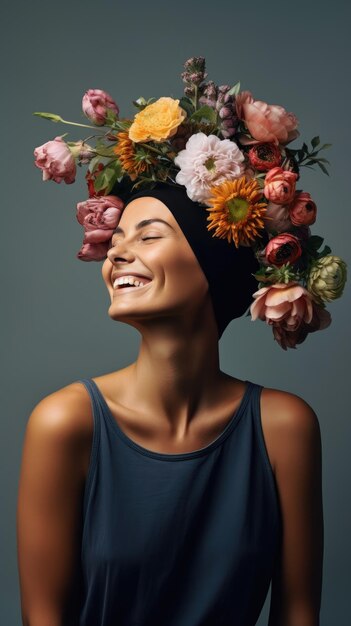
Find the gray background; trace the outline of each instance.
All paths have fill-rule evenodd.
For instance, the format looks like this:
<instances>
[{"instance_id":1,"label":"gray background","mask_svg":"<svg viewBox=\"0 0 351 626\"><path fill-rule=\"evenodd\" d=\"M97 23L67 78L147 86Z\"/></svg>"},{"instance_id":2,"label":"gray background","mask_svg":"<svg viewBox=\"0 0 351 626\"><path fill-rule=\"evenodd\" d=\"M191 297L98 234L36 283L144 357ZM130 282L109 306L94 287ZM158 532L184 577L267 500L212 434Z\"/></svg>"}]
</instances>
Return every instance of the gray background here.
<instances>
[{"instance_id":1,"label":"gray background","mask_svg":"<svg viewBox=\"0 0 351 626\"><path fill-rule=\"evenodd\" d=\"M3 195L1 261L2 370L1 469L1 623L9 626L20 624L15 515L19 469L26 421L35 404L44 396L82 377L97 376L122 367L136 359L140 335L133 328L112 321L108 316L109 298L101 277L101 263L82 263L75 256L82 242L82 229L75 217L76 202L87 197L83 168L74 185L43 183L41 171L34 166L33 148L67 131L69 141L84 137L80 130L32 117L33 110L59 113L65 119L83 122L81 98L87 88L103 88L119 103L122 117L136 112L130 101L139 97L181 96L183 89L180 74L184 60L193 55L205 55L209 77L219 84L241 82L241 88L251 90L255 98L281 105L298 115L301 137L290 146L295 147L319 134L322 142L334 144L323 156L331 160L330 177L317 170L302 169L301 187L310 192L318 206L318 219L311 232L321 235L334 252L349 263L350 199L349 170L350 84L347 71L350 13L345 2L322 3L317 1L286 3L276 1L237 3L232 1L200 2L130 2L95 1L73 2L2 2L3 115L1 129L7 134L2 153L2 191ZM350 500L348 491L350 426L348 406L350 288L347 284L343 297L327 306L334 320L327 330L311 334L299 348L285 352L274 342L271 329L259 320L253 324L248 316L232 322L220 342L221 368L234 376L301 395L315 410L320 420L323 443L323 483L325 524L325 551L321 625L349 624ZM267 624L269 594L259 624Z\"/></svg>"}]
</instances>

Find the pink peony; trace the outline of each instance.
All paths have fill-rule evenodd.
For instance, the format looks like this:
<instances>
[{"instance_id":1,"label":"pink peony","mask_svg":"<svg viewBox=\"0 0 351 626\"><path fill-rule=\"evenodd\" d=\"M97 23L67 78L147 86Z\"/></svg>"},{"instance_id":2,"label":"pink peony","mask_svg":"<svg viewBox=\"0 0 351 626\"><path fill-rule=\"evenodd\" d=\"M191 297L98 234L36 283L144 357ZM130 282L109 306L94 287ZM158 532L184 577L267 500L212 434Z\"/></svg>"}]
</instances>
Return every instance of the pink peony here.
<instances>
[{"instance_id":1,"label":"pink peony","mask_svg":"<svg viewBox=\"0 0 351 626\"><path fill-rule=\"evenodd\" d=\"M124 206L123 201L116 196L110 195L93 197L83 202L77 203L77 221L84 226L84 234L83 245L77 254L77 258L84 261L99 261L106 257L110 239L120 219Z\"/></svg>"},{"instance_id":2,"label":"pink peony","mask_svg":"<svg viewBox=\"0 0 351 626\"><path fill-rule=\"evenodd\" d=\"M260 142L272 142L276 144L286 145L299 136L299 132L297 128L299 122L297 118L293 113L289 113L282 107L278 105L269 105L262 101L254 100L250 91L243 91L236 95L236 109L239 119L243 120L253 139L248 138L243 134L239 135L240 142L244 145L254 144Z\"/></svg>"},{"instance_id":3,"label":"pink peony","mask_svg":"<svg viewBox=\"0 0 351 626\"><path fill-rule=\"evenodd\" d=\"M61 183L63 180L66 184L70 184L75 181L76 171L76 165L75 160L68 146L62 138L59 136L34 149L34 156L36 157L35 164L38 167L43 170L43 180L45 181L50 179L55 181L57 183Z\"/></svg>"},{"instance_id":4,"label":"pink peony","mask_svg":"<svg viewBox=\"0 0 351 626\"><path fill-rule=\"evenodd\" d=\"M299 328L302 322L309 324L311 322L313 314L313 305L312 296L309 291L302 286L296 281L292 281L286 284L284 283L277 283L263 287L253 294L254 300L250 307L250 311L253 322L258 318L270 325L279 322L284 330L293 331Z\"/></svg>"},{"instance_id":5,"label":"pink peony","mask_svg":"<svg viewBox=\"0 0 351 626\"><path fill-rule=\"evenodd\" d=\"M293 200L295 193L295 187L297 178L297 174L290 171L286 171L280 167L274 167L266 174L264 182L264 188L263 192L267 200L271 201L277 204L288 204Z\"/></svg>"},{"instance_id":6,"label":"pink peony","mask_svg":"<svg viewBox=\"0 0 351 626\"><path fill-rule=\"evenodd\" d=\"M286 263L294 264L297 259L301 256L302 250L299 239L291 233L282 233L270 239L265 249L265 253L267 264L279 267Z\"/></svg>"},{"instance_id":7,"label":"pink peony","mask_svg":"<svg viewBox=\"0 0 351 626\"><path fill-rule=\"evenodd\" d=\"M279 323L274 323L272 324L274 338L284 350L291 348L295 349L297 344L301 344L306 338L308 334L320 330L327 328L331 323L331 315L327 310L313 301L312 300L313 310L313 314L311 322L309 323L302 322L296 330L288 330Z\"/></svg>"},{"instance_id":8,"label":"pink peony","mask_svg":"<svg viewBox=\"0 0 351 626\"><path fill-rule=\"evenodd\" d=\"M304 225L309 225L313 224L316 220L317 207L313 200L308 192L297 192L289 208L290 219L292 223L297 226Z\"/></svg>"},{"instance_id":9,"label":"pink peony","mask_svg":"<svg viewBox=\"0 0 351 626\"><path fill-rule=\"evenodd\" d=\"M82 101L82 107L84 115L94 124L100 126L105 124L107 115L107 110L109 109L114 112L118 117L119 113L119 109L116 103L108 93L99 89L90 89L85 92Z\"/></svg>"},{"instance_id":10,"label":"pink peony","mask_svg":"<svg viewBox=\"0 0 351 626\"><path fill-rule=\"evenodd\" d=\"M180 151L173 161L180 169L175 179L177 183L186 187L187 194L193 201L206 202L210 194L211 187L224 181L238 178L243 174L245 166L243 164L245 157L234 141L227 139L222 140L218 137L214 135L207 135L202 132L191 135L186 144L185 149Z\"/></svg>"},{"instance_id":11,"label":"pink peony","mask_svg":"<svg viewBox=\"0 0 351 626\"><path fill-rule=\"evenodd\" d=\"M292 225L289 215L289 207L284 205L276 204L272 202L268 202L265 213L263 217L264 225L266 230L271 233L271 232L276 231L280 233L291 229Z\"/></svg>"}]
</instances>

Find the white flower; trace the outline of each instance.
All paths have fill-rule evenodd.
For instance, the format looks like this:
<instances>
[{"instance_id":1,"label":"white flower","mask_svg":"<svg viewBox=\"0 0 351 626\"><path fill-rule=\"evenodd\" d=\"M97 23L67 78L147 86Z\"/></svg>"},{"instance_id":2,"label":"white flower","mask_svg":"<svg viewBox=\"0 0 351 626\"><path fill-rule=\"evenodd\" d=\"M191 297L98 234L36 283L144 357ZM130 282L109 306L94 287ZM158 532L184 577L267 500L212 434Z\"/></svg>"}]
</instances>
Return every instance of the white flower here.
<instances>
[{"instance_id":1,"label":"white flower","mask_svg":"<svg viewBox=\"0 0 351 626\"><path fill-rule=\"evenodd\" d=\"M194 201L203 202L203 204L210 195L210 187L226 180L232 180L242 176L245 169L243 163L245 157L234 141L227 139L221 139L214 135L208 135L200 132L191 136L188 140L184 150L180 151L173 161L180 169L175 179L177 183L185 186L187 190L187 195Z\"/></svg>"}]
</instances>

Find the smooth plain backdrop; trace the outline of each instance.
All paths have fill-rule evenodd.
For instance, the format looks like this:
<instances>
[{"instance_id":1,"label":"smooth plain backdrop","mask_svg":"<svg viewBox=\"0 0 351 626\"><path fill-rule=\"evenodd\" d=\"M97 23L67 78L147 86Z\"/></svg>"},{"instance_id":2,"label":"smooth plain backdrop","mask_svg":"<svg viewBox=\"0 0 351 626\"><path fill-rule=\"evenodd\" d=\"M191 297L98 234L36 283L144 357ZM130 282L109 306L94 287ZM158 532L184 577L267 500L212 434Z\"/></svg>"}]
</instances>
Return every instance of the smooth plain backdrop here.
<instances>
[{"instance_id":1,"label":"smooth plain backdrop","mask_svg":"<svg viewBox=\"0 0 351 626\"><path fill-rule=\"evenodd\" d=\"M67 131L69 141L86 137L91 131L49 122L32 115L34 111L50 111L77 122L87 122L81 111L81 97L88 88L101 88L112 94L125 118L137 112L131 102L139 97L182 96L184 86L180 77L184 61L191 56L206 56L208 77L218 84L241 82L241 89L250 89L255 99L281 105L298 116L301 136L290 145L295 148L319 135L322 143L334 144L323 155L331 161L329 177L318 170L302 169L299 187L310 192L318 207L318 217L311 233L323 236L333 252L349 263L350 199L350 82L348 73L350 9L346 2L236 2L223 0L195 2L135 2L97 1L43 2L2 2L2 38L3 85L1 127L6 141L2 142L1 295L2 418L1 423L1 597L0 622L7 626L21 625L16 550L16 501L23 440L29 414L41 398L80 378L97 376L124 367L136 358L140 336L134 328L112 321L107 314L110 301L101 276L102 262L83 263L76 258L84 233L76 218L76 203L87 198L84 169L79 170L75 184L42 183L42 172L34 166L33 148ZM347 283L343 297L327 305L333 320L329 329L312 334L295 350L283 351L274 340L270 327L246 317L231 322L220 342L221 368L233 376L291 392L303 397L318 414L322 434L325 543L321 626L349 625L350 501L350 412L349 408L350 342L350 289ZM258 625L267 624L269 595Z\"/></svg>"}]
</instances>

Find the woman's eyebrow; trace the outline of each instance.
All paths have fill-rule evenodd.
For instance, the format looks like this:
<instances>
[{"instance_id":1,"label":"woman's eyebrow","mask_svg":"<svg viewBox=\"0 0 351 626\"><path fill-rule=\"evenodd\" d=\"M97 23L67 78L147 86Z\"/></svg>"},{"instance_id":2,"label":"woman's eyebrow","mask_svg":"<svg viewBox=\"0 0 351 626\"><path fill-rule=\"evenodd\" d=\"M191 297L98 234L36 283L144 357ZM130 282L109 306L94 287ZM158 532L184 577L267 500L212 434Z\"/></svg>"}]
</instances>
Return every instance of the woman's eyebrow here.
<instances>
[{"instance_id":1,"label":"woman's eyebrow","mask_svg":"<svg viewBox=\"0 0 351 626\"><path fill-rule=\"evenodd\" d=\"M145 226L150 224L151 223L156 222L160 222L165 224L171 228L173 229L173 228L169 223L164 220L160 218L149 218L151 219L147 219L143 220L137 224L136 223L135 230L139 230ZM117 226L113 232L113 234L120 233L124 235L124 231L121 227Z\"/></svg>"}]
</instances>

